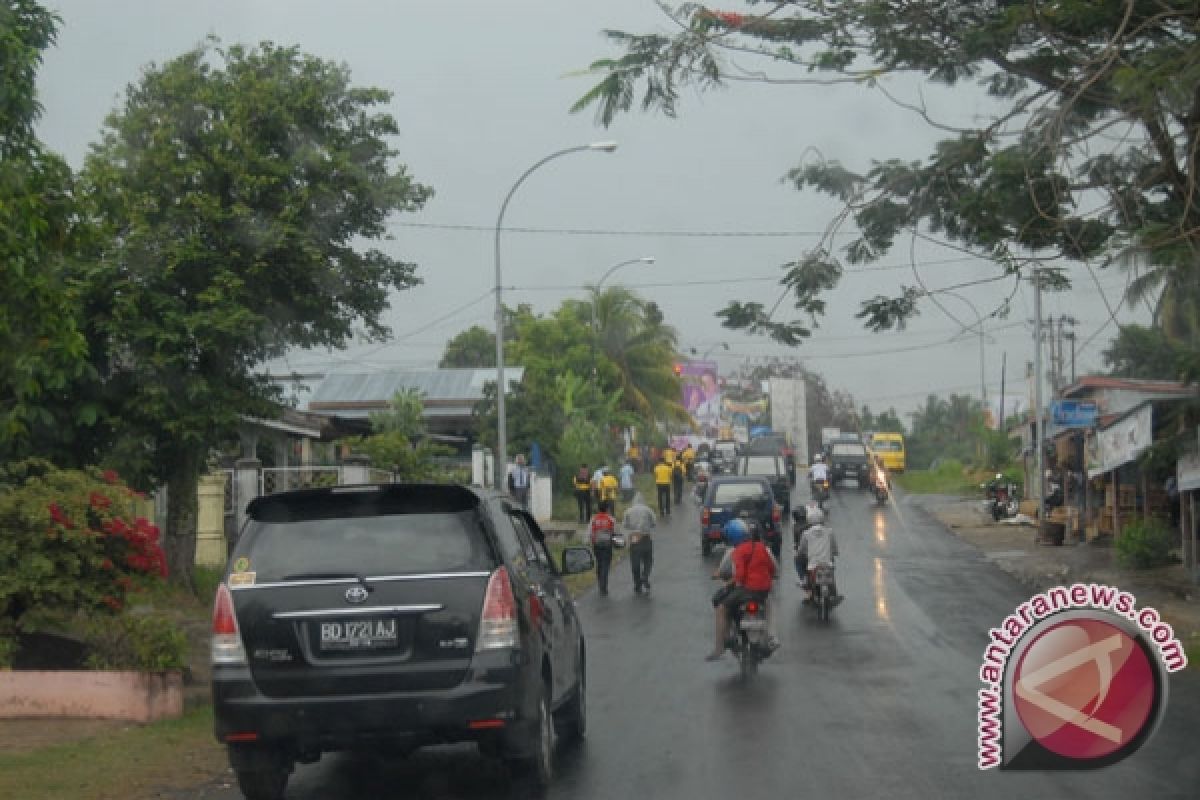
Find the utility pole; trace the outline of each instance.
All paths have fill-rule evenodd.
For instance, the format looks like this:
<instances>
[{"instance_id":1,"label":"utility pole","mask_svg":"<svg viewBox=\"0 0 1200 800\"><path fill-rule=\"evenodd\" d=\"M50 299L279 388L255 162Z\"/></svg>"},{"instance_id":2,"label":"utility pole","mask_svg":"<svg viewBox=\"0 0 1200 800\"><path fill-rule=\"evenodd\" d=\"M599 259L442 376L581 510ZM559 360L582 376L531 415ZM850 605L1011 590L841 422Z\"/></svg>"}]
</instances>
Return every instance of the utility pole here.
<instances>
[{"instance_id":1,"label":"utility pole","mask_svg":"<svg viewBox=\"0 0 1200 800\"><path fill-rule=\"evenodd\" d=\"M1002 353L1002 365L999 404L999 419L998 430L1002 433L1006 433L1005 414L1005 394L1006 372L1006 351Z\"/></svg>"},{"instance_id":2,"label":"utility pole","mask_svg":"<svg viewBox=\"0 0 1200 800\"><path fill-rule=\"evenodd\" d=\"M1032 271L1035 294L1035 340L1034 397L1036 466L1036 483L1038 494L1038 525L1040 534L1045 516L1043 457L1044 446L1043 442L1042 359L1042 319L1040 270L1035 267Z\"/></svg>"}]
</instances>

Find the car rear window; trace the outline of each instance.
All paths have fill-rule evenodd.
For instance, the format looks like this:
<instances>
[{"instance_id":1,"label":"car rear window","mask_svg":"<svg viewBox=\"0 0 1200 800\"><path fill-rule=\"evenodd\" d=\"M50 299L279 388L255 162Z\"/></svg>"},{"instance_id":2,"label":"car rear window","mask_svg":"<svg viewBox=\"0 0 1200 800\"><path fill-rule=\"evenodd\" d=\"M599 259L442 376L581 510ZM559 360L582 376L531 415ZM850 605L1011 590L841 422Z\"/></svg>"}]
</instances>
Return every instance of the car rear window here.
<instances>
[{"instance_id":1,"label":"car rear window","mask_svg":"<svg viewBox=\"0 0 1200 800\"><path fill-rule=\"evenodd\" d=\"M745 469L744 474L751 475L765 475L774 476L778 474L776 459L772 456L759 456L757 457L748 457L745 462Z\"/></svg>"},{"instance_id":2,"label":"car rear window","mask_svg":"<svg viewBox=\"0 0 1200 800\"><path fill-rule=\"evenodd\" d=\"M348 498L327 497L324 504L312 497L256 509L260 514L252 514L234 555L246 559L258 583L308 577L330 577L490 570L495 564L478 507L461 508L478 500L472 496L451 498L447 503L428 498L416 505L388 501L386 496L356 503ZM431 504L448 510L431 510Z\"/></svg>"},{"instance_id":3,"label":"car rear window","mask_svg":"<svg viewBox=\"0 0 1200 800\"><path fill-rule=\"evenodd\" d=\"M723 483L714 487L712 505L730 505L744 498L762 497L764 493L764 488L761 484L753 483Z\"/></svg>"},{"instance_id":4,"label":"car rear window","mask_svg":"<svg viewBox=\"0 0 1200 800\"><path fill-rule=\"evenodd\" d=\"M876 440L873 445L875 450L880 451L890 451L894 452L903 451L903 446L899 441Z\"/></svg>"},{"instance_id":5,"label":"car rear window","mask_svg":"<svg viewBox=\"0 0 1200 800\"><path fill-rule=\"evenodd\" d=\"M833 444L832 451L833 455L856 456L865 456L866 452L865 447L860 444L852 444L847 443L843 444Z\"/></svg>"}]
</instances>

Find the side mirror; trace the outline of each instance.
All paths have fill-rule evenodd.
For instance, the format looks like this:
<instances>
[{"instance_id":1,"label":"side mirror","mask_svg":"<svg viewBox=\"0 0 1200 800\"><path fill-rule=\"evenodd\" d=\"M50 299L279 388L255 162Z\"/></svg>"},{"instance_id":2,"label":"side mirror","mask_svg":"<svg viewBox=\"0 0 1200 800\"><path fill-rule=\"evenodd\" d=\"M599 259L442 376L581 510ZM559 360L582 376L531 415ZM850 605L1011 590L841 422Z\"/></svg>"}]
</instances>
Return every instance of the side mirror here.
<instances>
[{"instance_id":1,"label":"side mirror","mask_svg":"<svg viewBox=\"0 0 1200 800\"><path fill-rule=\"evenodd\" d=\"M590 571L595 568L595 561L592 551L586 547L567 547L562 554L562 573L566 575L578 574Z\"/></svg>"}]
</instances>

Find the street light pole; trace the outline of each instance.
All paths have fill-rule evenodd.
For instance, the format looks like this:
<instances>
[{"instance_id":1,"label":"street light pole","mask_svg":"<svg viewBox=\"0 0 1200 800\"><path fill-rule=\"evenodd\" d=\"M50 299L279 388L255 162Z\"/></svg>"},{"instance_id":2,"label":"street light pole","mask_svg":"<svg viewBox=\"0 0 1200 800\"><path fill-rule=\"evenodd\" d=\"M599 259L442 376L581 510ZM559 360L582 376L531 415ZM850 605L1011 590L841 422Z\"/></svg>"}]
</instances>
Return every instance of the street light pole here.
<instances>
[{"instance_id":1,"label":"street light pole","mask_svg":"<svg viewBox=\"0 0 1200 800\"><path fill-rule=\"evenodd\" d=\"M653 265L656 259L652 256L643 256L643 257L627 260L614 265L605 272L594 287L595 296L591 306L592 343L591 348L591 371L594 378L596 373L595 344L598 333L598 320L597 307L601 293L601 289L605 281L618 269L625 266L638 263Z\"/></svg>"},{"instance_id":2,"label":"street light pole","mask_svg":"<svg viewBox=\"0 0 1200 800\"><path fill-rule=\"evenodd\" d=\"M535 163L523 172L507 193L500 209L495 227L494 246L495 290L496 358L497 380L497 443L495 465L495 489L503 490L506 475L507 447L506 408L505 396L506 388L504 364L504 321L502 297L502 278L500 246L502 224L508 205L516 191L532 173L551 160L577 152L590 151L613 152L617 147L617 143L612 141L602 141L563 149L550 154Z\"/></svg>"}]
</instances>

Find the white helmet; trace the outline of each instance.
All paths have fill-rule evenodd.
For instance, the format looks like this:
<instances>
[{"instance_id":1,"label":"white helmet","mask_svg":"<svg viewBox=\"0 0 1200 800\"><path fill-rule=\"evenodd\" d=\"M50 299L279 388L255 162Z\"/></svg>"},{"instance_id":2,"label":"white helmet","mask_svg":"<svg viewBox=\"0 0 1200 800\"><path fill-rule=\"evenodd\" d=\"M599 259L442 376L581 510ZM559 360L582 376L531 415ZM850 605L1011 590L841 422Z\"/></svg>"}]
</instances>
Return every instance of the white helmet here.
<instances>
[{"instance_id":1,"label":"white helmet","mask_svg":"<svg viewBox=\"0 0 1200 800\"><path fill-rule=\"evenodd\" d=\"M814 456L814 463L822 463L824 459L822 454L819 453Z\"/></svg>"},{"instance_id":2,"label":"white helmet","mask_svg":"<svg viewBox=\"0 0 1200 800\"><path fill-rule=\"evenodd\" d=\"M822 524L824 519L824 512L818 507L808 507L806 510L806 521L808 525L813 526Z\"/></svg>"}]
</instances>

